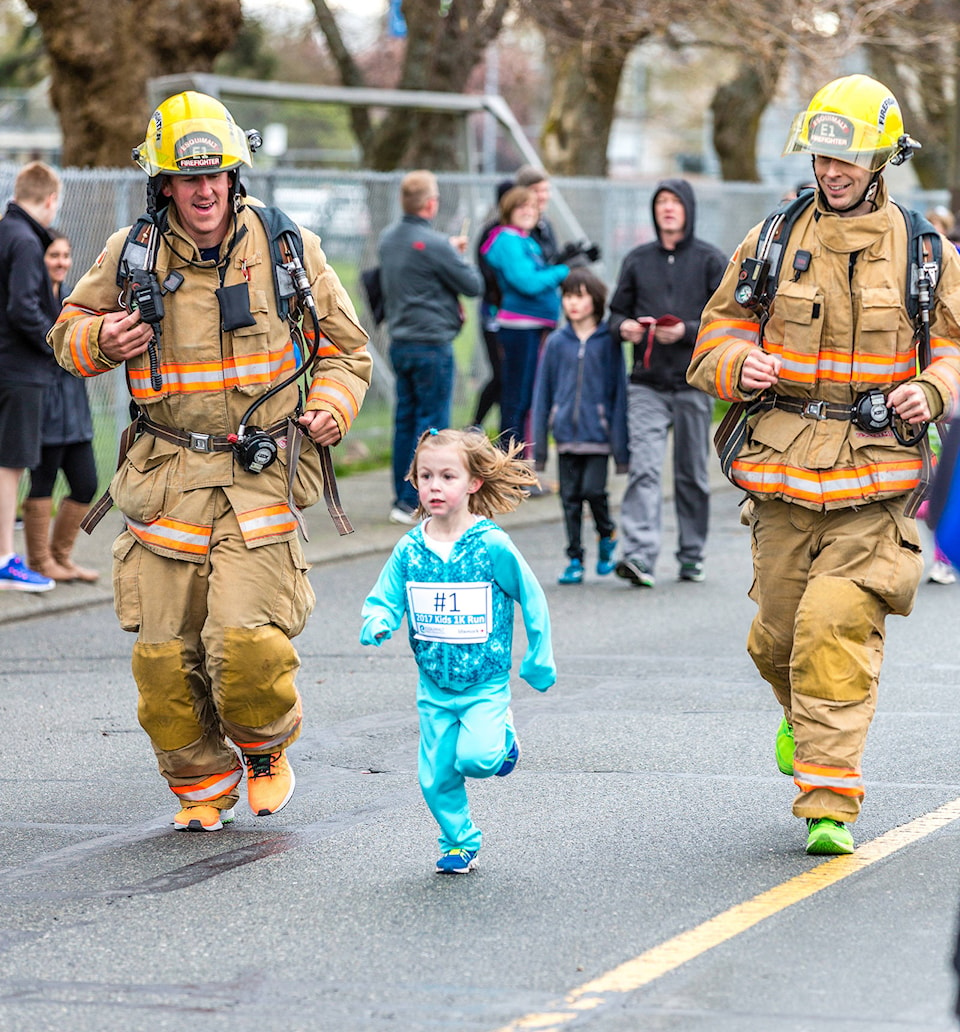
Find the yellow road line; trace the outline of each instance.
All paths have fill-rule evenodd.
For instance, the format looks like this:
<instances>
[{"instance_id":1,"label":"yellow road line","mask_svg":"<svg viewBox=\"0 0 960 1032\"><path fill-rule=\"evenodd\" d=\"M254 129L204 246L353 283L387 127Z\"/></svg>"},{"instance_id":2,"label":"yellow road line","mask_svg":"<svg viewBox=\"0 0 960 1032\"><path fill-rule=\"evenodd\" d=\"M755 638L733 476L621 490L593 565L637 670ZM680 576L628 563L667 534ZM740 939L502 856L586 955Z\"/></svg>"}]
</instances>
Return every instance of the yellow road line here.
<instances>
[{"instance_id":1,"label":"yellow road line","mask_svg":"<svg viewBox=\"0 0 960 1032\"><path fill-rule=\"evenodd\" d=\"M960 818L960 797L859 847L853 855L836 857L756 896L657 946L571 991L555 1009L524 1016L500 1028L495 1032L555 1032L585 1012L606 1004L613 994L624 994L642 987L775 914L854 874Z\"/></svg>"}]
</instances>

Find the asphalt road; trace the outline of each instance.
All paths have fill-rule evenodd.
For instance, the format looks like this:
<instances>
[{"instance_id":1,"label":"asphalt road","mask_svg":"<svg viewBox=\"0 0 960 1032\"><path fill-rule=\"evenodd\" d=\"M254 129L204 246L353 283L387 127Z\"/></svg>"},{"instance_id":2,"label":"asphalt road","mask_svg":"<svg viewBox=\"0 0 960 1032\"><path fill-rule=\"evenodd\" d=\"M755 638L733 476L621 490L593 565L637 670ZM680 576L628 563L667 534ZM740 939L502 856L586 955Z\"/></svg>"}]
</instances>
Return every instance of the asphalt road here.
<instances>
[{"instance_id":1,"label":"asphalt road","mask_svg":"<svg viewBox=\"0 0 960 1032\"><path fill-rule=\"evenodd\" d=\"M731 490L717 493L705 584L675 582L672 519L654 591L638 590L613 577L560 588L562 529L551 517L510 531L548 590L561 680L543 697L518 682L513 703L524 756L512 777L470 784L475 817L486 833L479 871L464 878L434 875L436 831L416 784L415 668L403 637L375 651L358 646L359 607L385 556L375 553L321 563L311 573L320 603L299 644L306 727L290 755L299 779L294 799L280 815L259 819L244 811L224 833L191 836L172 831L173 805L136 718L129 659L133 638L118 629L108 603L12 620L0 626L2 754L0 777L0 1031L5 1032L221 1032L466 1032L584 1030L591 1032L920 1032L949 1032L957 983L949 966L956 928L960 861L960 699L960 586L924 585L913 617L890 620L881 695L864 762L868 791L855 857L824 861L804 855L802 823L789 815L793 784L774 767L773 736L780 716L743 649L751 612L747 537Z\"/></svg>"}]
</instances>

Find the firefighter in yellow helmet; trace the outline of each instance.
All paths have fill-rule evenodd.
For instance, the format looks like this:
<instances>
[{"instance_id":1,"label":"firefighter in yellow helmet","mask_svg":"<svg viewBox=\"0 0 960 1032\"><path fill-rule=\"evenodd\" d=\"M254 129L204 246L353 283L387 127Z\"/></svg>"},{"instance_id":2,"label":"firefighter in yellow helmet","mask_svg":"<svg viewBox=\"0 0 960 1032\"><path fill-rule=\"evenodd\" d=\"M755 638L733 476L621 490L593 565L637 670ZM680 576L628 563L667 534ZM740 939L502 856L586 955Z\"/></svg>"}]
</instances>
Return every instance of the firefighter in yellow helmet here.
<instances>
[{"instance_id":1,"label":"firefighter in yellow helmet","mask_svg":"<svg viewBox=\"0 0 960 1032\"><path fill-rule=\"evenodd\" d=\"M133 157L149 177L147 213L134 225L112 235L96 263L75 286L49 336L60 364L82 378L101 375L123 365L138 414L110 492L125 524L114 546L115 607L122 627L137 633L132 665L139 692L139 718L153 745L161 772L178 801L177 830L216 831L231 818L245 772L249 807L259 817L277 812L293 794L294 776L285 752L300 733L302 707L295 681L300 662L291 640L302 630L315 602L297 532L300 509L316 502L324 487L325 449L340 442L357 414L372 375L366 335L316 236L289 223L281 213L245 199L239 169L251 163L248 137L216 98L186 91L159 104ZM295 372L303 354L307 394L301 410ZM268 227L288 228L282 255ZM292 279L300 284L295 301L278 288Z\"/></svg>"},{"instance_id":2,"label":"firefighter in yellow helmet","mask_svg":"<svg viewBox=\"0 0 960 1032\"><path fill-rule=\"evenodd\" d=\"M855 74L832 81L816 92L807 109L795 116L783 153L810 152L823 200L832 211L843 213L856 210L860 205L873 202L879 190L881 172L888 163L898 165L908 160L920 145L905 133L901 111L897 100L884 85L864 74ZM818 159L823 170L831 160L863 170L858 174L847 171L856 177L856 185L849 189L834 177L828 190L817 173Z\"/></svg>"},{"instance_id":3,"label":"firefighter in yellow helmet","mask_svg":"<svg viewBox=\"0 0 960 1032\"><path fill-rule=\"evenodd\" d=\"M910 613L923 568L914 512L927 478L926 422L946 418L960 400L960 261L953 246L923 234L923 219L891 202L881 173L887 164L905 161L918 144L905 133L899 105L886 86L864 75L850 75L826 84L792 123L784 153L810 153L818 190L801 195L790 212L753 228L741 244L703 315L688 382L734 405L718 441L732 480L750 496L742 519L751 529L755 580L749 594L758 606L746 646L760 674L770 684L783 715L774 743L777 765L796 782L793 813L807 822L806 852L830 855L855 850L849 825L859 814L864 791L861 757L876 704L886 615Z\"/></svg>"},{"instance_id":4,"label":"firefighter in yellow helmet","mask_svg":"<svg viewBox=\"0 0 960 1032\"><path fill-rule=\"evenodd\" d=\"M197 92L189 91L168 98L154 112L143 142L133 150L133 159L150 178L148 190L148 208L154 210L167 202L162 190L164 177L233 172L229 179L232 197L242 192L237 190L240 165L252 166L250 142L259 148L260 136L255 130L248 134L241 130L226 107L214 98Z\"/></svg>"}]
</instances>

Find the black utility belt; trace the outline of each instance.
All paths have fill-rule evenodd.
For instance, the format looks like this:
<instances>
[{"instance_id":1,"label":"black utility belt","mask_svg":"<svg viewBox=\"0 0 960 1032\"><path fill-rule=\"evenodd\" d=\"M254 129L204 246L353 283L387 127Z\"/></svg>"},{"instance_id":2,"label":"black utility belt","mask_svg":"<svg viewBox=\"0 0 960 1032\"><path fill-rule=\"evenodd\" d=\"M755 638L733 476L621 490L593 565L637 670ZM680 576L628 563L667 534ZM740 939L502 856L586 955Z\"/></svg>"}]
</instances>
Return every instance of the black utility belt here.
<instances>
[{"instance_id":1,"label":"black utility belt","mask_svg":"<svg viewBox=\"0 0 960 1032\"><path fill-rule=\"evenodd\" d=\"M237 435L221 436L185 431L155 423L142 415L139 421L139 428L162 440L169 442L199 453L225 452L234 450L237 443ZM287 432L288 420L284 419L267 428L262 432L277 440Z\"/></svg>"},{"instance_id":2,"label":"black utility belt","mask_svg":"<svg viewBox=\"0 0 960 1032\"><path fill-rule=\"evenodd\" d=\"M871 434L879 433L889 428L901 444L916 445L927 433L927 423L918 424L916 431L909 436L902 435L897 425L895 412L887 406L885 395L879 389L861 393L852 404L831 403L821 400L807 400L775 394L764 396L759 407L760 412L775 408L815 420L831 419L852 422L858 429Z\"/></svg>"}]
</instances>

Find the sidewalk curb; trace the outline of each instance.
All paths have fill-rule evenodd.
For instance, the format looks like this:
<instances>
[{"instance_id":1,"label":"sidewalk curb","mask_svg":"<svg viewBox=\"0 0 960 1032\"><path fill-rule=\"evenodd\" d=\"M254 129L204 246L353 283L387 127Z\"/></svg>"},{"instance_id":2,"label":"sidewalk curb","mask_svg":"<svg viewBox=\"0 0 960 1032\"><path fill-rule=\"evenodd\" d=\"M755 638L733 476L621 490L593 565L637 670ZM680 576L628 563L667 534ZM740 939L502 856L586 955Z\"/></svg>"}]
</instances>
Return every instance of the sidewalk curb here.
<instances>
[{"instance_id":1,"label":"sidewalk curb","mask_svg":"<svg viewBox=\"0 0 960 1032\"><path fill-rule=\"evenodd\" d=\"M409 528L389 523L387 516L392 495L391 474L387 468L338 476L338 484L342 503L356 531L342 538L336 534L324 505L320 503L305 512L310 540L303 543L306 560L313 566L374 554L386 554ZM111 576L113 542L120 528L120 515L113 509L91 535L79 534L73 558L80 564L100 571L101 579L93 584L77 582L62 584L47 592L31 593L14 590L0 590L0 625L53 614L71 612L91 606L114 603ZM506 530L563 520L555 488L555 466L551 465L544 481L555 489L552 494L526 500L516 511L502 515L496 519ZM610 475L609 486L611 509L618 512L626 478L622 475ZM715 463L711 463L711 491L734 490ZM665 501L672 498L671 458L668 450L664 473L663 491ZM15 548L23 553L22 531L15 534Z\"/></svg>"}]
</instances>

